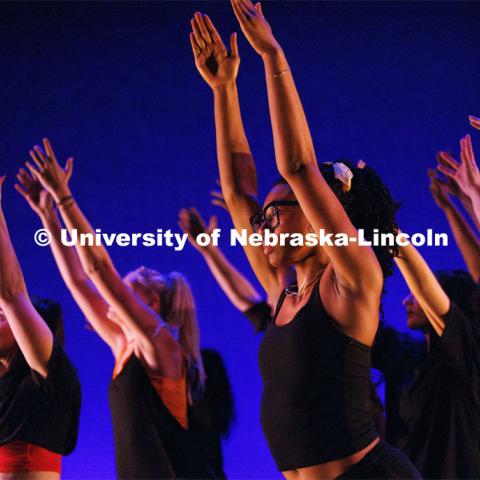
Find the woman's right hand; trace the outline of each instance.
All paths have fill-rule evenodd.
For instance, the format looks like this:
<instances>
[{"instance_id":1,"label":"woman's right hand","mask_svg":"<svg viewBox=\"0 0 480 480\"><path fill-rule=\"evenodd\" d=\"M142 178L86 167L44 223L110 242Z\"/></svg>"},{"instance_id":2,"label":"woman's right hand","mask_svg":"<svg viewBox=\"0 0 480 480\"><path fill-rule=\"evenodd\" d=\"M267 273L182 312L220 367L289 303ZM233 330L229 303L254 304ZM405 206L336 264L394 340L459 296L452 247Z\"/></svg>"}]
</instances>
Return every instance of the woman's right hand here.
<instances>
[{"instance_id":1,"label":"woman's right hand","mask_svg":"<svg viewBox=\"0 0 480 480\"><path fill-rule=\"evenodd\" d=\"M188 238L191 244L199 251L203 251L206 247L200 247L196 241L197 236L200 234L205 233L210 235L215 228L217 228L217 219L215 215L211 217L207 226L199 213L195 208L192 207L188 209L182 209L179 213L179 219L178 224L184 233L188 233Z\"/></svg>"},{"instance_id":2,"label":"woman's right hand","mask_svg":"<svg viewBox=\"0 0 480 480\"><path fill-rule=\"evenodd\" d=\"M432 195L435 202L440 209L444 210L451 206L452 202L449 195L454 195L452 182L449 179L446 181L441 180L437 174L436 170L432 169L428 169L428 175L430 180L430 184L429 189Z\"/></svg>"},{"instance_id":3,"label":"woman's right hand","mask_svg":"<svg viewBox=\"0 0 480 480\"><path fill-rule=\"evenodd\" d=\"M41 217L46 217L54 213L54 204L51 195L44 189L39 181L33 178L21 167L17 175L17 179L19 183L14 185L15 189L23 196L29 205L36 214Z\"/></svg>"},{"instance_id":4,"label":"woman's right hand","mask_svg":"<svg viewBox=\"0 0 480 480\"><path fill-rule=\"evenodd\" d=\"M255 5L249 0L231 0L231 4L235 15L239 23L241 28L247 39L256 52L261 56L280 50L280 46L274 36L271 28L262 11L261 3L257 2Z\"/></svg>"},{"instance_id":5,"label":"woman's right hand","mask_svg":"<svg viewBox=\"0 0 480 480\"><path fill-rule=\"evenodd\" d=\"M191 20L191 24L193 32L190 33L190 40L194 56L196 66L201 76L212 89L216 89L235 82L238 72L240 61L238 53L237 34L233 32L230 38L230 43L231 53L228 52L223 42L221 37L208 16L200 13L196 12Z\"/></svg>"},{"instance_id":6,"label":"woman's right hand","mask_svg":"<svg viewBox=\"0 0 480 480\"><path fill-rule=\"evenodd\" d=\"M40 146L36 145L30 152L30 156L35 164L35 166L28 162L26 164L33 178L36 180L50 193L57 203L61 201L62 197L70 196L70 191L68 186L73 170L73 157L68 158L64 168L59 165L54 152L48 139L43 139L44 151Z\"/></svg>"}]
</instances>

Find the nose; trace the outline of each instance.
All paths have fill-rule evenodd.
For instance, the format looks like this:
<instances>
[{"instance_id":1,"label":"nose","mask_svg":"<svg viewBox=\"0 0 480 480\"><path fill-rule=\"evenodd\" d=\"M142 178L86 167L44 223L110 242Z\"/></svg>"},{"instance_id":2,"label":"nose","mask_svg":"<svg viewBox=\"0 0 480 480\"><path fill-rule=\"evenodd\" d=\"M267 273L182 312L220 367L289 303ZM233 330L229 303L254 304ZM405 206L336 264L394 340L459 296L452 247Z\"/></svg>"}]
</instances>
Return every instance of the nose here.
<instances>
[{"instance_id":1,"label":"nose","mask_svg":"<svg viewBox=\"0 0 480 480\"><path fill-rule=\"evenodd\" d=\"M268 227L266 220L264 219L259 226L257 231L263 236L264 234L265 229Z\"/></svg>"}]
</instances>

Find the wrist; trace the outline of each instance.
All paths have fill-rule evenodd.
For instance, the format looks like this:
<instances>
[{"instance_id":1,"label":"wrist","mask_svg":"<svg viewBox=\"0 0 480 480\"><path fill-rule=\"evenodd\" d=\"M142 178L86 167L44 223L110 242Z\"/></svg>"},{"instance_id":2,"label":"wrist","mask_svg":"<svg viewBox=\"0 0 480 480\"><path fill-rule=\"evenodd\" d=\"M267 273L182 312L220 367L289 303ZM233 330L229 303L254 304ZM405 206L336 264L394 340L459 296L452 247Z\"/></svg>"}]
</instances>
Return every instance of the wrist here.
<instances>
[{"instance_id":1,"label":"wrist","mask_svg":"<svg viewBox=\"0 0 480 480\"><path fill-rule=\"evenodd\" d=\"M64 198L73 196L70 190L67 186L60 188L53 192L52 193L53 198L56 204L59 205L57 204L63 200Z\"/></svg>"},{"instance_id":2,"label":"wrist","mask_svg":"<svg viewBox=\"0 0 480 480\"><path fill-rule=\"evenodd\" d=\"M478 184L474 183L465 193L470 202L474 199L472 198L479 197L480 195L480 184Z\"/></svg>"},{"instance_id":3,"label":"wrist","mask_svg":"<svg viewBox=\"0 0 480 480\"><path fill-rule=\"evenodd\" d=\"M233 81L226 82L218 85L212 86L212 89L214 96L220 94L232 92L236 91L237 87L236 82L236 80L231 80Z\"/></svg>"},{"instance_id":4,"label":"wrist","mask_svg":"<svg viewBox=\"0 0 480 480\"><path fill-rule=\"evenodd\" d=\"M38 214L43 224L44 223L51 223L55 216L56 215L54 209L50 209L48 210L40 210Z\"/></svg>"},{"instance_id":5,"label":"wrist","mask_svg":"<svg viewBox=\"0 0 480 480\"><path fill-rule=\"evenodd\" d=\"M262 60L266 61L277 60L285 57L283 50L280 45L276 42L261 53Z\"/></svg>"},{"instance_id":6,"label":"wrist","mask_svg":"<svg viewBox=\"0 0 480 480\"><path fill-rule=\"evenodd\" d=\"M216 247L210 244L205 246L199 246L197 243L197 247L201 254L205 257L211 257Z\"/></svg>"}]
</instances>

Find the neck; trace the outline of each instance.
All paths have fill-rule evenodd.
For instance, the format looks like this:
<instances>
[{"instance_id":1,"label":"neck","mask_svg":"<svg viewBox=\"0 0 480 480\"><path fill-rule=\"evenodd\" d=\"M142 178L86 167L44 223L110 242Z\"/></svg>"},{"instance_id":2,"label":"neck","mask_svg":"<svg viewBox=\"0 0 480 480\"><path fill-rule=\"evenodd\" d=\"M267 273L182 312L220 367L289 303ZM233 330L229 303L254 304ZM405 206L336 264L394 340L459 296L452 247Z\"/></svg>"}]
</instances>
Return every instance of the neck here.
<instances>
[{"instance_id":1,"label":"neck","mask_svg":"<svg viewBox=\"0 0 480 480\"><path fill-rule=\"evenodd\" d=\"M321 249L318 249L318 253L304 259L300 262L295 265L296 276L297 284L299 288L303 284L308 284L316 279L318 279L323 271L325 270L329 263L328 258Z\"/></svg>"}]
</instances>

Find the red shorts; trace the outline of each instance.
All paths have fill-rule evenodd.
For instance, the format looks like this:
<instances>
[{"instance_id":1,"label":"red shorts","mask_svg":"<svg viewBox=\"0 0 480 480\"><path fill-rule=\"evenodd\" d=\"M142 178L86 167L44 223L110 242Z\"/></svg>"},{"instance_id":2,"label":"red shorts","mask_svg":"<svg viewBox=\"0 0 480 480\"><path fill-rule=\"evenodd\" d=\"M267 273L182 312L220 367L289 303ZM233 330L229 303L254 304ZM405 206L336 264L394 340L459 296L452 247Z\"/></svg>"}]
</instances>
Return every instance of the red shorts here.
<instances>
[{"instance_id":1,"label":"red shorts","mask_svg":"<svg viewBox=\"0 0 480 480\"><path fill-rule=\"evenodd\" d=\"M61 473L61 464L62 456L39 446L21 441L14 441L0 447L0 473L25 472L29 472L33 471L40 472L52 472Z\"/></svg>"}]
</instances>

